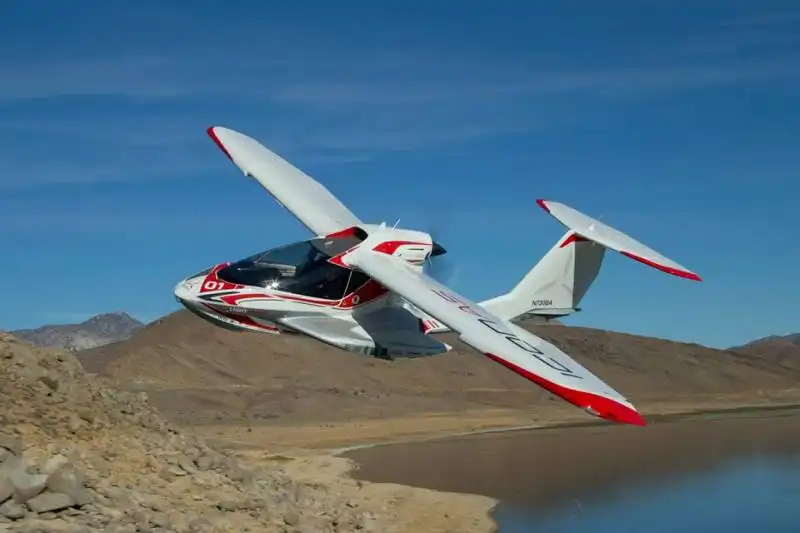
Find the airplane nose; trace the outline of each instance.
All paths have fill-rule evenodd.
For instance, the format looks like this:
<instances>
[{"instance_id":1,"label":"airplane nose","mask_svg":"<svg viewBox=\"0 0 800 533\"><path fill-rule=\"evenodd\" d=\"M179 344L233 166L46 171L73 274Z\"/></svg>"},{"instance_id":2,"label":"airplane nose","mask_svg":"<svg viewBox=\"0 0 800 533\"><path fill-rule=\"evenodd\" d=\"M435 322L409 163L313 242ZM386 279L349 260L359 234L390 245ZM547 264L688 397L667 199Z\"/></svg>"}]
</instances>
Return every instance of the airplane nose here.
<instances>
[{"instance_id":1,"label":"airplane nose","mask_svg":"<svg viewBox=\"0 0 800 533\"><path fill-rule=\"evenodd\" d=\"M173 294L179 303L183 303L191 299L193 288L190 279L184 279L175 286L173 290Z\"/></svg>"}]
</instances>

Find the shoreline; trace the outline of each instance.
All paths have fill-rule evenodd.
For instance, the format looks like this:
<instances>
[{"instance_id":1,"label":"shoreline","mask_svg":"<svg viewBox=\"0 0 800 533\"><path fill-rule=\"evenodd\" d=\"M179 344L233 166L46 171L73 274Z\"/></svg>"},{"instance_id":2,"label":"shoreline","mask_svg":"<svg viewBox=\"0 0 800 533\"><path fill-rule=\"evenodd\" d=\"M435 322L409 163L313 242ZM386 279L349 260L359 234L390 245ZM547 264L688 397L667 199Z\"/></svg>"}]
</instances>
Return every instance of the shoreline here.
<instances>
[{"instance_id":1,"label":"shoreline","mask_svg":"<svg viewBox=\"0 0 800 533\"><path fill-rule=\"evenodd\" d=\"M296 479L317 484L321 483L346 495L360 506L378 513L390 514L397 533L416 533L421 528L429 533L497 533L499 527L493 517L500 500L477 494L439 491L408 485L360 480L354 474L361 468L355 459L345 456L351 452L371 448L455 439L488 434L543 430L554 430L609 425L606 421L586 418L581 412L576 416L552 416L532 424L512 424L491 427L481 426L481 421L491 420L492 410L485 413L470 413L461 424L430 425L430 421L444 421L460 416L452 414L431 414L412 417L395 426L396 420L362 421L340 424L353 444L332 447L280 446L273 446L258 437L260 432L253 430L252 439L262 441L258 447L246 445L234 436L232 449L243 458L257 462L281 463L286 473ZM761 415L778 416L782 413L800 410L800 402L792 401L768 403L748 402L708 405L703 407L687 405L655 410L647 416L648 424L672 423L696 419ZM277 441L293 428L303 436L315 427L306 425L281 426L282 434L271 436ZM391 429L379 438L369 434L376 424L388 425ZM403 433L414 422L429 430ZM318 434L323 434L336 424L316 428ZM356 428L367 426L367 436L359 436ZM568 414L559 409L550 414ZM264 429L275 428L265 423ZM515 417L505 417L513 423Z\"/></svg>"},{"instance_id":2,"label":"shoreline","mask_svg":"<svg viewBox=\"0 0 800 533\"><path fill-rule=\"evenodd\" d=\"M552 429L567 429L585 427L596 427L609 426L611 423L601 420L591 420L587 421L557 421L523 425L481 429L476 430L416 437L378 442L356 444L327 450L332 456L338 456L355 451L380 447L438 441L489 434ZM779 405L749 406L740 406L723 409L708 409L689 411L683 411L658 415L649 415L648 420L648 425L655 423L674 423L697 418L716 415L728 418L740 414L753 414L800 410L800 403L788 403Z\"/></svg>"}]
</instances>

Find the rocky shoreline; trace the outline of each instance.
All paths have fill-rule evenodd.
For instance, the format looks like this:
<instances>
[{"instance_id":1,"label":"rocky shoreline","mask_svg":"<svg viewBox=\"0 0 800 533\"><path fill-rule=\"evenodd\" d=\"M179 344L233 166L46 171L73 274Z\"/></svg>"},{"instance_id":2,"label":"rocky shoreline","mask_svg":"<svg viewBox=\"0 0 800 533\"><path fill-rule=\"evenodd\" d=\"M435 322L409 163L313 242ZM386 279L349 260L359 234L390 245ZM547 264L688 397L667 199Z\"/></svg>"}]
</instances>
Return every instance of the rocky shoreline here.
<instances>
[{"instance_id":1,"label":"rocky shoreline","mask_svg":"<svg viewBox=\"0 0 800 533\"><path fill-rule=\"evenodd\" d=\"M255 531L274 532L307 532L392 531L379 515L350 505L348 499L312 481L298 481L289 476L279 463L254 465L243 462L230 453L210 447L200 438L182 433L149 405L146 394L115 390L102 378L85 372L75 357L68 352L38 349L7 334L0 334L0 390L6 406L0 417L0 530L28 533L86 533L96 531L119 533L202 533Z\"/></svg>"}]
</instances>

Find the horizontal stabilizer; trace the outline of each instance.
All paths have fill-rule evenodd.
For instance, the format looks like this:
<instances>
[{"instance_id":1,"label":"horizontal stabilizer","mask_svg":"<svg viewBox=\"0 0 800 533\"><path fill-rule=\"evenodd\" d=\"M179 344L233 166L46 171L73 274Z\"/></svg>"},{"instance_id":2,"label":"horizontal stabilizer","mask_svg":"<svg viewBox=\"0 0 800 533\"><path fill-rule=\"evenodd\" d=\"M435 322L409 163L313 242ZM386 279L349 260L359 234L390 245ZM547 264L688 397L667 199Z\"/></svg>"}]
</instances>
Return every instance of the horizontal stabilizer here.
<instances>
[{"instance_id":1,"label":"horizontal stabilizer","mask_svg":"<svg viewBox=\"0 0 800 533\"><path fill-rule=\"evenodd\" d=\"M539 199L537 203L562 224L575 233L574 239L584 238L595 242L601 245L647 265L672 275L697 281L702 281L698 275L629 236L564 204L547 200Z\"/></svg>"}]
</instances>

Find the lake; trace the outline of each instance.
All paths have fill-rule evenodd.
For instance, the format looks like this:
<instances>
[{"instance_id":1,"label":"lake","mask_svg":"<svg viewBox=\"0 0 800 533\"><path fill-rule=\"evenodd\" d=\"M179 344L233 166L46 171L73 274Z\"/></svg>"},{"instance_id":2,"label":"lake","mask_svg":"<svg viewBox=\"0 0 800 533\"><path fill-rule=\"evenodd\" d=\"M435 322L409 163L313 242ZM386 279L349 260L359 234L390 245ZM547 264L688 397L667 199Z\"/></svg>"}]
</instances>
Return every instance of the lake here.
<instances>
[{"instance_id":1,"label":"lake","mask_svg":"<svg viewBox=\"0 0 800 533\"><path fill-rule=\"evenodd\" d=\"M696 416L681 420L654 422L646 428L615 425L600 425L505 432L359 449L345 454L360 465L353 477L370 481L399 483L445 491L482 494L500 500L494 515L501 533L569 533L580 530L596 533L664 533L678 531L690 533L751 533L755 529L772 533L800 533L800 414L796 409L783 412L746 413L720 416Z\"/></svg>"}]
</instances>

